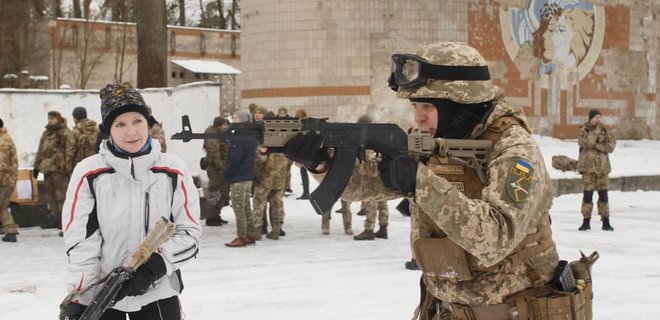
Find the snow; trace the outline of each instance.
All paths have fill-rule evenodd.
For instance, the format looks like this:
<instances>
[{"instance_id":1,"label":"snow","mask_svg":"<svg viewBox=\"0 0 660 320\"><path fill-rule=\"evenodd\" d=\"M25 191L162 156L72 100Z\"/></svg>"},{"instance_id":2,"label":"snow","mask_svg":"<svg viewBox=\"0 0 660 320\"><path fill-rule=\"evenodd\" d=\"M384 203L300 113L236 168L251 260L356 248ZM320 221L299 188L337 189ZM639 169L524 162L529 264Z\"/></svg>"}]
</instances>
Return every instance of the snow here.
<instances>
[{"instance_id":1,"label":"snow","mask_svg":"<svg viewBox=\"0 0 660 320\"><path fill-rule=\"evenodd\" d=\"M298 171L294 166L292 174L294 193L285 199L285 236L278 241L264 239L256 245L243 248L228 248L223 245L235 237L235 227L232 210L226 207L221 215L231 223L221 227L205 227L199 257L182 269L185 289L181 297L186 319L410 319L419 298L419 272L404 269L404 262L410 258L409 240L409 218L400 215L394 208L399 201L390 201L389 240L359 241L343 234L340 214L332 213L331 235L323 236L320 231L320 220L307 201L294 199L302 193ZM660 286L660 204L652 200L660 197L660 192L640 192L610 192L611 216L614 232L601 231L595 214L591 231L579 232L581 194L571 194L556 198L551 212L554 238L562 259L572 260L577 258L580 250L588 254L595 250L600 251L600 258L594 267L594 319L658 319L660 295L657 290ZM67 263L63 244L56 231L36 228L20 228L19 243L0 243L0 319L16 320L29 319L55 319L59 304L65 294L62 275ZM612 156L613 176L659 174L660 141L620 141ZM560 154L577 157L577 147L575 141L563 141L546 137L537 137L549 165L551 155ZM363 217L353 215L353 230L357 233L362 230ZM567 174L550 169L554 179ZM359 204L353 203L353 213L357 212Z\"/></svg>"}]
</instances>

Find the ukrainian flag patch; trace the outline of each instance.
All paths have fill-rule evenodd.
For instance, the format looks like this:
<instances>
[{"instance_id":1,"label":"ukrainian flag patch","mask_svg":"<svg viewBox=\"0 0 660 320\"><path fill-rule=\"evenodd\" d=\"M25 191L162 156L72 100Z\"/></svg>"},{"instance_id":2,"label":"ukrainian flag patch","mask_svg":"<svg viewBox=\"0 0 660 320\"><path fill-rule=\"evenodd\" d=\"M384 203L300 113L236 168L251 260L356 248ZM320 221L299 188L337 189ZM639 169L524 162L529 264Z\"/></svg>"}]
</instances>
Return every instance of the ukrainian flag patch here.
<instances>
[{"instance_id":1,"label":"ukrainian flag patch","mask_svg":"<svg viewBox=\"0 0 660 320\"><path fill-rule=\"evenodd\" d=\"M532 185L532 180L534 169L530 163L521 159L515 159L513 162L509 170L506 181L505 186L507 196L503 197L507 201L517 206L523 204L528 199Z\"/></svg>"}]
</instances>

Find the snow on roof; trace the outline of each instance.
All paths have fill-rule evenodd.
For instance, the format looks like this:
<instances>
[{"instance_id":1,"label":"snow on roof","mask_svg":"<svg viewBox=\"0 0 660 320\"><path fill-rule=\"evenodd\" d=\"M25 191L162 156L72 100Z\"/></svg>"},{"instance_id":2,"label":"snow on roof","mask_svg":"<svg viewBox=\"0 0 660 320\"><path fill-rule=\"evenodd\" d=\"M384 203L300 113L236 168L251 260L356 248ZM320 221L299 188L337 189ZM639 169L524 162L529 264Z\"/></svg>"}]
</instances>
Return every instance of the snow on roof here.
<instances>
[{"instance_id":1,"label":"snow on roof","mask_svg":"<svg viewBox=\"0 0 660 320\"><path fill-rule=\"evenodd\" d=\"M240 74L241 71L227 64L223 63L219 61L201 60L196 60L171 60L171 62L185 69L195 73L220 74Z\"/></svg>"}]
</instances>

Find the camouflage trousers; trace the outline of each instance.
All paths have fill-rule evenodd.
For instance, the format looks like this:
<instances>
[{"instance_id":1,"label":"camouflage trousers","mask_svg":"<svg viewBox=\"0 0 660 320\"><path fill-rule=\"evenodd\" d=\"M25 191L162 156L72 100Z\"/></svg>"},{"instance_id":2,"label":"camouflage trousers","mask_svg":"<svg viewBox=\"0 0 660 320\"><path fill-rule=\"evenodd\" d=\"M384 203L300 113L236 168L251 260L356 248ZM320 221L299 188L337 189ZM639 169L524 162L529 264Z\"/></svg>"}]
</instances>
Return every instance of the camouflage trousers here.
<instances>
[{"instance_id":1,"label":"camouflage trousers","mask_svg":"<svg viewBox=\"0 0 660 320\"><path fill-rule=\"evenodd\" d=\"M377 217L379 225L384 226L388 226L389 214L387 201L364 201L361 205L366 212L366 217L364 223L364 229L373 231L375 225L376 217Z\"/></svg>"},{"instance_id":2,"label":"camouflage trousers","mask_svg":"<svg viewBox=\"0 0 660 320\"><path fill-rule=\"evenodd\" d=\"M608 195L609 179L608 174L584 173L582 175L583 191L584 189L583 199L581 207L581 212L584 219L590 219L593 211L593 194L596 190L599 196L597 204L598 213L601 218L609 218L609 206Z\"/></svg>"},{"instance_id":3,"label":"camouflage trousers","mask_svg":"<svg viewBox=\"0 0 660 320\"><path fill-rule=\"evenodd\" d=\"M11 196L13 192L14 186L2 186L0 189L0 222L1 222L6 234L16 234L17 232L18 225L16 225L12 216L8 209Z\"/></svg>"},{"instance_id":4,"label":"camouflage trousers","mask_svg":"<svg viewBox=\"0 0 660 320\"><path fill-rule=\"evenodd\" d=\"M248 234L254 231L252 213L250 202L250 195L252 187L252 181L239 182L231 183L230 188L231 200L232 206L236 219L237 234L239 237L248 235Z\"/></svg>"},{"instance_id":5,"label":"camouflage trousers","mask_svg":"<svg viewBox=\"0 0 660 320\"><path fill-rule=\"evenodd\" d=\"M254 186L253 205L253 224L256 231L261 230L263 223L263 219L266 212L268 203L270 206L269 210L271 226L279 225L283 224L285 214L283 206L283 201L285 189L268 189L258 184Z\"/></svg>"},{"instance_id":6,"label":"camouflage trousers","mask_svg":"<svg viewBox=\"0 0 660 320\"><path fill-rule=\"evenodd\" d=\"M341 199L342 216L344 229L352 229L352 215L350 205L351 203L347 201ZM329 211L322 214L322 225L328 225L329 227L329 222L331 219L331 211Z\"/></svg>"},{"instance_id":7,"label":"camouflage trousers","mask_svg":"<svg viewBox=\"0 0 660 320\"><path fill-rule=\"evenodd\" d=\"M69 180L67 176L64 172L50 172L48 173L44 173L44 184L46 196L46 200L48 204L49 211L55 215L59 218L61 215L63 203L65 199Z\"/></svg>"}]
</instances>

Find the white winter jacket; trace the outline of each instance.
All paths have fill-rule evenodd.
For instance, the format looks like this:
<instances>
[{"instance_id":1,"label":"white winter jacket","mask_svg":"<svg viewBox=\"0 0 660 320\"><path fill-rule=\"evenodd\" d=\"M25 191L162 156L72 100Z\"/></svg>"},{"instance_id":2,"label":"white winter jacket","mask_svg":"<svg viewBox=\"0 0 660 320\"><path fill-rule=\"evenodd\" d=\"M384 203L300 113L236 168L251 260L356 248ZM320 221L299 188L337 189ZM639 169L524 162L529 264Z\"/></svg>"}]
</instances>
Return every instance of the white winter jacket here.
<instances>
[{"instance_id":1,"label":"white winter jacket","mask_svg":"<svg viewBox=\"0 0 660 320\"><path fill-rule=\"evenodd\" d=\"M66 199L63 207L62 222L66 252L69 263L66 285L68 290L83 290L123 264L144 238L146 234L162 216L176 224L176 233L157 250L167 266L167 273L154 284L144 295L124 298L112 308L127 312L140 310L143 306L158 300L178 295L183 288L178 269L197 255L201 230L199 219L199 200L197 190L183 161L178 157L160 152L160 144L152 139L151 153L134 158L122 158L111 153L104 139L99 153L83 160L75 167L68 186ZM78 303L88 305L98 286L73 299Z\"/></svg>"}]
</instances>

